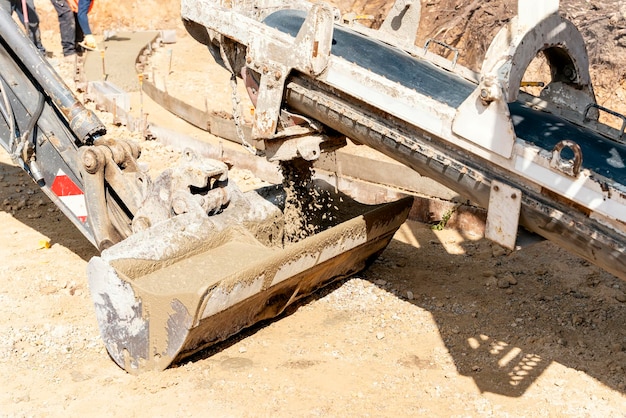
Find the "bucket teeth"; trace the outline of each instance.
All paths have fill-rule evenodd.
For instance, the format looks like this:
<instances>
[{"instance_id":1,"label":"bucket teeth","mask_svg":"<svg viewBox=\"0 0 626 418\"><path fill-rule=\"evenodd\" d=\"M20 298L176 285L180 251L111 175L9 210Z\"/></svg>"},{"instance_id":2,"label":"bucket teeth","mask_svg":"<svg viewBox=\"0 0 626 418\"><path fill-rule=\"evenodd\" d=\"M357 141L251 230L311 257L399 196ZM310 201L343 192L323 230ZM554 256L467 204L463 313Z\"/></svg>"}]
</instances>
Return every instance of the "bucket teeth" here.
<instances>
[{"instance_id":1,"label":"bucket teeth","mask_svg":"<svg viewBox=\"0 0 626 418\"><path fill-rule=\"evenodd\" d=\"M342 198L341 211L328 207L331 222L322 230L297 241L284 244L283 239L285 218L280 204L285 201L282 188L270 187L245 193L234 189L228 208L219 214L207 218L192 212L177 216L136 234L108 249L88 263L89 283L103 340L110 355L119 366L132 373L150 370L161 370L204 348L221 341L256 322L276 316L296 300L337 279L346 277L364 268L370 260L384 249L399 226L405 221L412 203L411 198L374 206L363 205L345 196L332 195L337 199Z\"/></svg>"}]
</instances>

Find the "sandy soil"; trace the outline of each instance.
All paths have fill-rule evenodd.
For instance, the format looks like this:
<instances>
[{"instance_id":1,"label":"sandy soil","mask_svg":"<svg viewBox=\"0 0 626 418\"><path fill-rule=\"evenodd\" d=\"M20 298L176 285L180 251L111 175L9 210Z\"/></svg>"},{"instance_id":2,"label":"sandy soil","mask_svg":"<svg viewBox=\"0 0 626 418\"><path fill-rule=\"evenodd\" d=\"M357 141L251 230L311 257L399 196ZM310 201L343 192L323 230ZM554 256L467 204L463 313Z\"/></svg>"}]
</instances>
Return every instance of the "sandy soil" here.
<instances>
[{"instance_id":1,"label":"sandy soil","mask_svg":"<svg viewBox=\"0 0 626 418\"><path fill-rule=\"evenodd\" d=\"M1 261L0 320L0 416L213 416L217 417L296 416L405 416L626 417L626 283L542 240L510 254L476 235L450 229L434 230L428 225L412 222L405 224L377 262L363 273L318 292L276 320L261 324L164 372L130 376L110 361L100 339L85 277L86 262L97 253L88 242L21 171L12 164L6 153L0 153L0 257ZM145 151L141 159L157 167L178 158L174 150L111 125L111 115L101 114L112 136L137 138ZM172 46L175 58L195 49L190 38L181 35L178 43ZM58 42L53 27L43 35L46 46L54 50ZM204 135L178 121L170 125L194 135ZM241 182L257 182L249 173L238 173ZM184 59L177 61L176 73L184 74ZM171 77L171 89L185 85ZM38 1L45 14L47 1Z\"/></svg>"}]
</instances>

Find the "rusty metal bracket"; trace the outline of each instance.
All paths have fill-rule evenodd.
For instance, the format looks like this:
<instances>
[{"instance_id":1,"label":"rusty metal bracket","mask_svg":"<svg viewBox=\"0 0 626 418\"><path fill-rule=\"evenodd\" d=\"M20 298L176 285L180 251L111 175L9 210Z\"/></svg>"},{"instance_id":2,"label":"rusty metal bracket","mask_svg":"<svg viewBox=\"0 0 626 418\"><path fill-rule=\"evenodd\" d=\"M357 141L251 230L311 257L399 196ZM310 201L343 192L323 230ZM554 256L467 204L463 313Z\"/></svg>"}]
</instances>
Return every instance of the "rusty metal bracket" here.
<instances>
[{"instance_id":1,"label":"rusty metal bracket","mask_svg":"<svg viewBox=\"0 0 626 418\"><path fill-rule=\"evenodd\" d=\"M285 82L290 69L284 65L275 63L264 65L262 69L252 129L252 139L265 139L270 138L276 133L282 102Z\"/></svg>"},{"instance_id":2,"label":"rusty metal bracket","mask_svg":"<svg viewBox=\"0 0 626 418\"><path fill-rule=\"evenodd\" d=\"M485 234L487 238L508 249L514 249L517 235L521 210L522 194L521 190L510 186L499 181L492 181L487 216Z\"/></svg>"},{"instance_id":3,"label":"rusty metal bracket","mask_svg":"<svg viewBox=\"0 0 626 418\"><path fill-rule=\"evenodd\" d=\"M253 38L249 46L246 61L248 67L260 75L259 87L252 133L252 139L265 139L270 138L276 133L286 79L293 68L314 76L321 74L326 68L329 62L333 36L334 12L329 6L322 4L315 4L309 12L294 41L284 46L270 43L264 38Z\"/></svg>"},{"instance_id":4,"label":"rusty metal bracket","mask_svg":"<svg viewBox=\"0 0 626 418\"><path fill-rule=\"evenodd\" d=\"M551 167L573 177L578 177L582 164L583 159L581 147L576 142L569 140L563 140L557 143L552 151L552 157L550 163ZM565 148L569 149L575 156L571 159L563 159L562 152Z\"/></svg>"}]
</instances>

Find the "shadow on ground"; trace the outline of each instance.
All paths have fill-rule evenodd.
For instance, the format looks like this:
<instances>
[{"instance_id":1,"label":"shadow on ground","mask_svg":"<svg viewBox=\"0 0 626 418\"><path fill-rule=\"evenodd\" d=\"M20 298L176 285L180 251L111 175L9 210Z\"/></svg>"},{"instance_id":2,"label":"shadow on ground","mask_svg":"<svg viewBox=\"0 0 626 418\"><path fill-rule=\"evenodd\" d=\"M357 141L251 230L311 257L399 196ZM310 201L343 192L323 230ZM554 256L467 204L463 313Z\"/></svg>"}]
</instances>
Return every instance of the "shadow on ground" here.
<instances>
[{"instance_id":1,"label":"shadow on ground","mask_svg":"<svg viewBox=\"0 0 626 418\"><path fill-rule=\"evenodd\" d=\"M14 218L49 238L52 244L57 243L69 249L87 262L91 257L99 254L97 250L49 199L23 170L15 166L0 163L0 176L2 180L0 184L0 210L11 213Z\"/></svg>"},{"instance_id":2,"label":"shadow on ground","mask_svg":"<svg viewBox=\"0 0 626 418\"><path fill-rule=\"evenodd\" d=\"M521 397L552 362L581 371L615 390L625 392L624 368L626 364L626 308L615 298L624 285L622 281L547 241L538 242L510 254L503 254L487 240L456 242L462 254L449 254L433 231L423 225L412 224L413 237L421 244L419 249L394 240L384 253L383 258L365 272L364 278L375 281L380 277L389 278L385 287L394 290L402 297L410 290L415 296L410 302L428 311L437 323L440 334L460 374L471 377L481 392L490 392L512 397Z\"/></svg>"}]
</instances>

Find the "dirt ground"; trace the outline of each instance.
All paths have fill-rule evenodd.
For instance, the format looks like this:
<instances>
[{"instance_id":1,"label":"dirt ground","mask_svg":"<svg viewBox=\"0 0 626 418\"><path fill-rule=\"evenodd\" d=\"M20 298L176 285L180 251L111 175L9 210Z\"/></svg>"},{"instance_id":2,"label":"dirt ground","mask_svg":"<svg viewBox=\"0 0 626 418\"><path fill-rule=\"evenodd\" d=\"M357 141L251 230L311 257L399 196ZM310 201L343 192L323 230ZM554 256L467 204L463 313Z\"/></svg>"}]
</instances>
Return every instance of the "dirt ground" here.
<instances>
[{"instance_id":1,"label":"dirt ground","mask_svg":"<svg viewBox=\"0 0 626 418\"><path fill-rule=\"evenodd\" d=\"M4 153L0 153L0 278L0 386L0 416L14 417L45 416L201 417L382 416L626 417L626 283L546 241L535 242L511 254L472 233L447 229L439 231L419 222L406 222L380 258L366 271L321 290L277 319L256 326L219 345L165 371L132 376L118 368L107 355L99 335L85 274L87 261L98 252ZM176 59L167 86L203 103L197 94L209 57L181 28L173 1L146 1L141 12L136 1L121 5L114 16L110 0L98 0L92 19L97 33L107 30L176 28L179 42L157 52L154 59L166 59L169 48ZM99 112L112 137L135 138L143 146L142 160L158 168L177 159L176 151L112 125L112 116ZM615 67L600 83L616 80L601 99L619 105L623 77L622 48L617 41L613 50L622 52L594 62L594 69ZM36 0L44 25L44 44L53 51L60 50L53 11L48 1ZM601 17L610 3L612 12L620 12L624 2L582 1L563 1L567 7L590 7L580 18L592 22L594 9ZM452 18L469 9L440 1L424 1L426 14ZM152 116L168 127L207 140L202 133L161 113ZM471 14L472 20L486 11L512 13L511 6L491 0L483 2ZM234 177L251 186L258 181L250 173L235 170ZM221 103L228 90L222 90L211 97ZM608 33L625 26L623 15ZM360 11L375 4L350 5Z\"/></svg>"}]
</instances>

